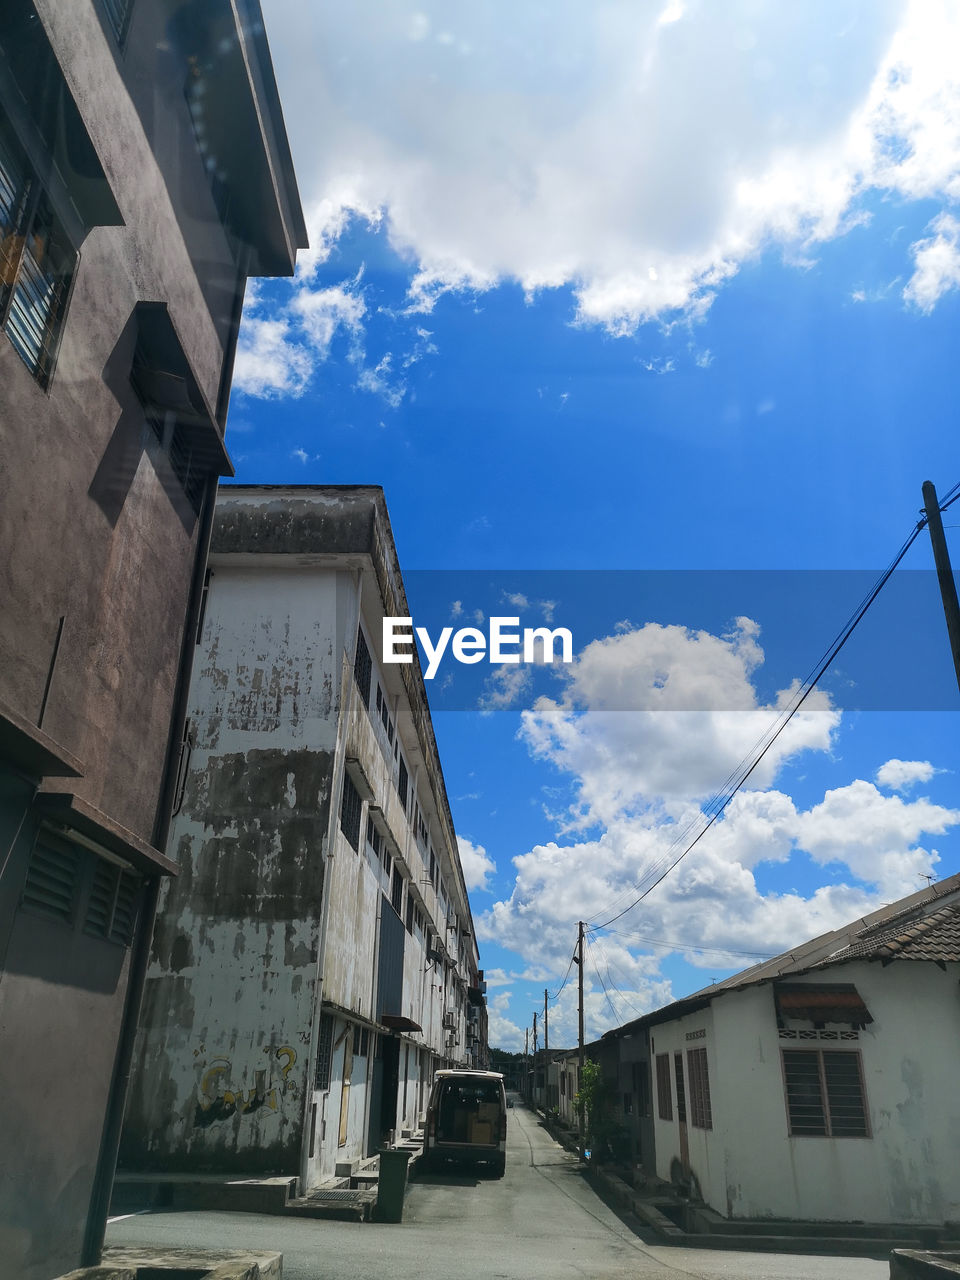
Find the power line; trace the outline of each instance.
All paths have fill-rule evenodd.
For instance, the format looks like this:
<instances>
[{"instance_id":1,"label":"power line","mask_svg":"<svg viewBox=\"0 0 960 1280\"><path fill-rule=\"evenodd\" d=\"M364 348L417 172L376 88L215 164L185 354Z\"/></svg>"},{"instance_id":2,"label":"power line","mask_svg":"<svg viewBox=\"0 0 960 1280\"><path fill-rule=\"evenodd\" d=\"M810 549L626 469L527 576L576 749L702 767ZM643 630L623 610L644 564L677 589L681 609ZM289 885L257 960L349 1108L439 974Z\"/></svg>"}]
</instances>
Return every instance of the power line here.
<instances>
[{"instance_id":1,"label":"power line","mask_svg":"<svg viewBox=\"0 0 960 1280\"><path fill-rule=\"evenodd\" d=\"M691 942L657 939L611 929L609 933L628 941L638 942L645 945L660 946L680 951L686 950L713 954L765 960L773 957L778 952L769 952L759 953L740 949L706 946Z\"/></svg>"},{"instance_id":2,"label":"power line","mask_svg":"<svg viewBox=\"0 0 960 1280\"><path fill-rule=\"evenodd\" d=\"M755 771L764 757L799 710L848 640L927 522L921 519L897 552L894 559L862 600L812 672L796 691L788 704L760 740L754 752L743 760L729 776L723 790L712 798L687 827L684 835L701 821L703 825L697 834L672 858L672 849L679 843L680 837L672 843L671 848L647 873L637 885L638 895L628 905L605 921L594 926L594 930L605 928L629 912L659 884L697 844L727 808L734 797ZM640 885L652 876L654 880L641 890Z\"/></svg>"}]
</instances>

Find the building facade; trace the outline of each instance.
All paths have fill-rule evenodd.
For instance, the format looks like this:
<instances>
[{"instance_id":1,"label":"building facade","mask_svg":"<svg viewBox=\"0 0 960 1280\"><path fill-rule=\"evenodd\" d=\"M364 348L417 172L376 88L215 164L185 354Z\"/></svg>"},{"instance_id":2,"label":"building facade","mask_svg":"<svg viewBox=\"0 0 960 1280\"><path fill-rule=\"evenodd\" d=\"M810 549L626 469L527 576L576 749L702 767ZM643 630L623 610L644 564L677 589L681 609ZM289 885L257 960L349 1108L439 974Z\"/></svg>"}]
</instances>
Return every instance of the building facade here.
<instances>
[{"instance_id":1,"label":"building facade","mask_svg":"<svg viewBox=\"0 0 960 1280\"><path fill-rule=\"evenodd\" d=\"M181 874L165 885L147 983L147 995L121 1160L130 1171L270 1173L297 1176L309 1188L419 1123L436 1067L486 1065L486 1014L475 934L419 664L382 664L382 618L409 616L382 490L375 488L234 486L220 492L214 529L204 621L189 706L190 755L167 850Z\"/></svg>"},{"instance_id":2,"label":"building facade","mask_svg":"<svg viewBox=\"0 0 960 1280\"><path fill-rule=\"evenodd\" d=\"M5 0L0 9L0 820L0 1126L0 1255L5 1276L44 1280L99 1257L158 881L176 870L162 852L181 744L178 724L218 475L231 471L223 437L236 336L247 275L292 273L296 248L306 237L257 1L198 5L125 0Z\"/></svg>"},{"instance_id":3,"label":"building facade","mask_svg":"<svg viewBox=\"0 0 960 1280\"><path fill-rule=\"evenodd\" d=\"M960 1035L960 876L955 876L639 1020L613 1035L622 1046L647 1039L653 1078L653 1118L656 1174L686 1187L692 1199L729 1218L909 1224L941 1228L960 1219L960 1173L955 1116L955 1046Z\"/></svg>"}]
</instances>

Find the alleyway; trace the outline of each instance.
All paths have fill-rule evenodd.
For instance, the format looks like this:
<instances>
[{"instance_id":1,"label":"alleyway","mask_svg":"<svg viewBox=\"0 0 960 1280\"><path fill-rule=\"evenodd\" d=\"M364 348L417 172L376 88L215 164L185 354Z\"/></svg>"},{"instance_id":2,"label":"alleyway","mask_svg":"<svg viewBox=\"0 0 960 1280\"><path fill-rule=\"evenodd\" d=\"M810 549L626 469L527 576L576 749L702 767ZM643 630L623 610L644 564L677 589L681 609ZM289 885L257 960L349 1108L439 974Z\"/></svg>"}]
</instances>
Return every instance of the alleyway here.
<instances>
[{"instance_id":1,"label":"alleyway","mask_svg":"<svg viewBox=\"0 0 960 1280\"><path fill-rule=\"evenodd\" d=\"M507 1176L502 1180L464 1174L432 1175L413 1184L408 1194L404 1221L401 1225L354 1224L214 1213L175 1213L135 1216L111 1224L107 1243L228 1248L272 1248L284 1251L284 1280L451 1280L565 1280L569 1277L603 1280L685 1280L882 1280L888 1273L887 1263L858 1259L739 1253L669 1248L644 1244L598 1199L577 1170L576 1161L552 1141L529 1110L510 1111Z\"/></svg>"}]
</instances>

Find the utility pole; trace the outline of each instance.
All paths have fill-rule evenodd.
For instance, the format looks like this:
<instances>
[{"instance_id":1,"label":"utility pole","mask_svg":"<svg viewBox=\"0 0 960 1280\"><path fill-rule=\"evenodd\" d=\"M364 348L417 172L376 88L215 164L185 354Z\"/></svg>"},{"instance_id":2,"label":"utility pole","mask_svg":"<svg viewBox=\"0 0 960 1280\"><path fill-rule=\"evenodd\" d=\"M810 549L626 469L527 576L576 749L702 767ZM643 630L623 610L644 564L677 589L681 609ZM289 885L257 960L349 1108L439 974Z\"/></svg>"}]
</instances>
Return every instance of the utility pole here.
<instances>
[{"instance_id":1,"label":"utility pole","mask_svg":"<svg viewBox=\"0 0 960 1280\"><path fill-rule=\"evenodd\" d=\"M534 1107L537 1105L537 1055L538 1044L537 1021L537 1013L533 1012L533 1078L532 1091Z\"/></svg>"},{"instance_id":2,"label":"utility pole","mask_svg":"<svg viewBox=\"0 0 960 1280\"><path fill-rule=\"evenodd\" d=\"M958 682L960 687L960 606L943 529L942 519L935 486L928 480L922 487L924 506L932 545L954 664Z\"/></svg>"},{"instance_id":3,"label":"utility pole","mask_svg":"<svg viewBox=\"0 0 960 1280\"><path fill-rule=\"evenodd\" d=\"M526 1077L530 1072L530 1028L525 1026L524 1031L524 1088L521 1089L526 1099Z\"/></svg>"},{"instance_id":4,"label":"utility pole","mask_svg":"<svg viewBox=\"0 0 960 1280\"><path fill-rule=\"evenodd\" d=\"M544 1107L546 1111L549 1106L549 1051L548 1014L548 989L544 988L544 997L543 1025L544 1045Z\"/></svg>"},{"instance_id":5,"label":"utility pole","mask_svg":"<svg viewBox=\"0 0 960 1280\"><path fill-rule=\"evenodd\" d=\"M581 920L578 925L578 950L577 954L578 974L579 1006L578 1049L578 1092L582 1091L583 1083L584 1056L584 924ZM578 1110L578 1146L580 1160L584 1159L585 1144L583 1107Z\"/></svg>"}]
</instances>

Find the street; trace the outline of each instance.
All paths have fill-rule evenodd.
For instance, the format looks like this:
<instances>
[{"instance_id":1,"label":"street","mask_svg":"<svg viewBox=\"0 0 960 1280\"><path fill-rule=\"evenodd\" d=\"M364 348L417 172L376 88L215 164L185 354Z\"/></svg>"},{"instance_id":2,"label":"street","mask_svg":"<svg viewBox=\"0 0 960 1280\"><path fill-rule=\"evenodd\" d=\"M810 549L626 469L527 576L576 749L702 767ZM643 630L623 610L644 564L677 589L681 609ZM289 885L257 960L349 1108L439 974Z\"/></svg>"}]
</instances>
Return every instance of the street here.
<instances>
[{"instance_id":1,"label":"street","mask_svg":"<svg viewBox=\"0 0 960 1280\"><path fill-rule=\"evenodd\" d=\"M682 1249L646 1244L626 1228L585 1183L574 1159L549 1137L531 1111L517 1107L509 1112L507 1173L503 1180L468 1173L432 1174L411 1184L402 1225L360 1224L243 1214L170 1212L131 1216L110 1223L107 1244L208 1248L281 1249L285 1280L369 1280L387 1275L399 1280L530 1280L561 1280L565 1277L621 1278L732 1280L883 1280L888 1274L887 1262L859 1259Z\"/></svg>"}]
</instances>

